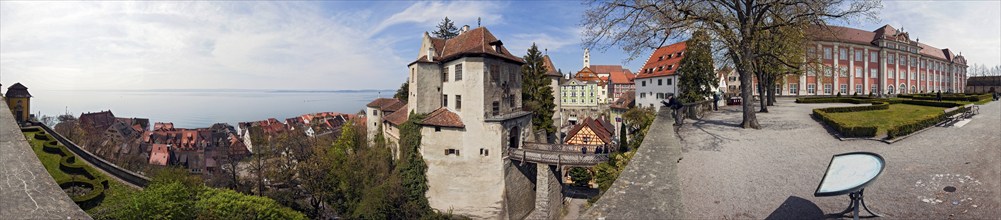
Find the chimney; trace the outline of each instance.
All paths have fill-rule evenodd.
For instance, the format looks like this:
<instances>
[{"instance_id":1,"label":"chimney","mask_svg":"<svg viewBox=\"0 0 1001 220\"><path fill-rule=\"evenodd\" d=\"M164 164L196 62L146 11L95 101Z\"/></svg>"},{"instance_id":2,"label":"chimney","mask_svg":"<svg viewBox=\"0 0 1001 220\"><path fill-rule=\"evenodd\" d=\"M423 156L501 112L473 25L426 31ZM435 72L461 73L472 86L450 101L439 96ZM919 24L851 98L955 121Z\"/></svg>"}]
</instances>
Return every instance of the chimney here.
<instances>
[{"instance_id":1,"label":"chimney","mask_svg":"<svg viewBox=\"0 0 1001 220\"><path fill-rule=\"evenodd\" d=\"M461 29L459 33L462 34L469 31L470 26L468 25L464 25Z\"/></svg>"},{"instance_id":2,"label":"chimney","mask_svg":"<svg viewBox=\"0 0 1001 220\"><path fill-rule=\"evenodd\" d=\"M427 52L427 58L429 62L433 62L434 55L435 53L435 49L432 47L428 47Z\"/></svg>"}]
</instances>

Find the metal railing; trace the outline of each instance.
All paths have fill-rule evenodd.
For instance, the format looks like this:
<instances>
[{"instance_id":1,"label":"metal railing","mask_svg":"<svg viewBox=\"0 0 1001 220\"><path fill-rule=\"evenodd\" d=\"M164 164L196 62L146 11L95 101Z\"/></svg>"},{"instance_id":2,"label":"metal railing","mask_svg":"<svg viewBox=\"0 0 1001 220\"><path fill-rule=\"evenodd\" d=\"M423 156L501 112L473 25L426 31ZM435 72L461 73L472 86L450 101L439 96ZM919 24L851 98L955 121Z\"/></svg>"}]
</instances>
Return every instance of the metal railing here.
<instances>
[{"instance_id":1,"label":"metal railing","mask_svg":"<svg viewBox=\"0 0 1001 220\"><path fill-rule=\"evenodd\" d=\"M549 151L533 149L507 148L504 156L510 159L520 161L562 166L562 165L579 166L593 166L608 161L608 154L584 154L577 152L569 152Z\"/></svg>"},{"instance_id":2,"label":"metal railing","mask_svg":"<svg viewBox=\"0 0 1001 220\"><path fill-rule=\"evenodd\" d=\"M523 147L524 149L555 152L577 153L581 153L582 149L586 149L586 152L597 152L599 146L604 151L609 151L608 146L600 145L584 145L562 144L552 144L544 143L528 142L524 142Z\"/></svg>"}]
</instances>

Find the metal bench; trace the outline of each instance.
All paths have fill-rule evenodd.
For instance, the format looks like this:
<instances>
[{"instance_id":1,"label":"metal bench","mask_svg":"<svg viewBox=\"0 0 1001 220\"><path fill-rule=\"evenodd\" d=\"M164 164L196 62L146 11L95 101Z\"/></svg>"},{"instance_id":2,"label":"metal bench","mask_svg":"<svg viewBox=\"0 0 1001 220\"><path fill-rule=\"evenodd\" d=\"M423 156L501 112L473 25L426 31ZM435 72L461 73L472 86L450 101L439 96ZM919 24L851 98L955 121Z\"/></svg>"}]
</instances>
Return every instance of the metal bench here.
<instances>
[{"instance_id":1,"label":"metal bench","mask_svg":"<svg viewBox=\"0 0 1001 220\"><path fill-rule=\"evenodd\" d=\"M964 114L956 114L949 116L941 124L941 125L946 126L951 126L957 122L961 119L964 118L966 113L962 113ZM961 110L959 109L965 108L962 106L958 106L956 107L948 108L942 111L946 114L948 114L954 111Z\"/></svg>"}]
</instances>

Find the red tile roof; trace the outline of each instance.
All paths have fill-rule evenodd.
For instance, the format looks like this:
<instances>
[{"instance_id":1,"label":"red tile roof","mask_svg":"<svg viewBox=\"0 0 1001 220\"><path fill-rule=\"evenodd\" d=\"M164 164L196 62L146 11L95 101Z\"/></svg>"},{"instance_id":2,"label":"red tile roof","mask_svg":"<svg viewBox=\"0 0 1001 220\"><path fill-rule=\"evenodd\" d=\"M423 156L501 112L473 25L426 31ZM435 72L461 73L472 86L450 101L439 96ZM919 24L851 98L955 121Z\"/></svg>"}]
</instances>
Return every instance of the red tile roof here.
<instances>
[{"instance_id":1,"label":"red tile roof","mask_svg":"<svg viewBox=\"0 0 1001 220\"><path fill-rule=\"evenodd\" d=\"M82 113L79 119L80 126L85 130L92 132L94 131L99 132L103 132L109 128L116 120L116 118L110 110L109 111L105 111L90 113Z\"/></svg>"},{"instance_id":2,"label":"red tile roof","mask_svg":"<svg viewBox=\"0 0 1001 220\"><path fill-rule=\"evenodd\" d=\"M611 72L627 70L620 65L590 65L590 69L594 72L598 74L610 74Z\"/></svg>"},{"instance_id":3,"label":"red tile roof","mask_svg":"<svg viewBox=\"0 0 1001 220\"><path fill-rule=\"evenodd\" d=\"M635 103L635 91L630 90L630 91L625 92L609 106L612 108L615 109L623 109L623 110L631 108Z\"/></svg>"},{"instance_id":4,"label":"red tile roof","mask_svg":"<svg viewBox=\"0 0 1001 220\"><path fill-rule=\"evenodd\" d=\"M562 76L558 71L558 70L553 63L548 55L544 55L546 56L543 56L543 64L547 69L547 71L545 75L550 76Z\"/></svg>"},{"instance_id":5,"label":"red tile roof","mask_svg":"<svg viewBox=\"0 0 1001 220\"><path fill-rule=\"evenodd\" d=\"M464 128L464 125L461 120L460 116L443 107L429 113L427 117L420 122L420 124L430 126L453 127L460 128Z\"/></svg>"},{"instance_id":6,"label":"red tile roof","mask_svg":"<svg viewBox=\"0 0 1001 220\"><path fill-rule=\"evenodd\" d=\"M568 134L568 140L575 136L585 127L590 128L599 138L602 142L607 143L611 143L612 130L610 130L615 128L609 123L602 120L597 120L587 117L583 122L573 127Z\"/></svg>"},{"instance_id":7,"label":"red tile roof","mask_svg":"<svg viewBox=\"0 0 1001 220\"><path fill-rule=\"evenodd\" d=\"M520 64L524 64L524 60L511 54L507 49L501 46L499 51L494 49L493 45L502 45L504 44L488 31L485 27L477 27L450 39L445 40L431 37L432 44L435 48L436 55L434 61L446 61L469 55L490 55L515 62ZM426 58L420 59L416 61L426 60Z\"/></svg>"},{"instance_id":8,"label":"red tile roof","mask_svg":"<svg viewBox=\"0 0 1001 220\"><path fill-rule=\"evenodd\" d=\"M168 161L169 156L169 152L166 144L153 144L151 149L149 162L147 163L157 165L166 166Z\"/></svg>"},{"instance_id":9,"label":"red tile roof","mask_svg":"<svg viewBox=\"0 0 1001 220\"><path fill-rule=\"evenodd\" d=\"M409 114L406 105L402 105L404 106L397 111L396 111L384 117L384 120L394 125L401 125L401 124L406 122L409 118Z\"/></svg>"},{"instance_id":10,"label":"red tile roof","mask_svg":"<svg viewBox=\"0 0 1001 220\"><path fill-rule=\"evenodd\" d=\"M659 48L654 51L642 69L638 71L636 78L647 78L674 75L678 68L680 61L685 54L683 52L687 49L686 42L681 42ZM678 53L682 53L682 55L678 57Z\"/></svg>"},{"instance_id":11,"label":"red tile roof","mask_svg":"<svg viewBox=\"0 0 1001 220\"><path fill-rule=\"evenodd\" d=\"M377 98L365 106L374 108L381 109L390 105L394 104L395 102L399 102L399 100L394 98Z\"/></svg>"},{"instance_id":12,"label":"red tile roof","mask_svg":"<svg viewBox=\"0 0 1001 220\"><path fill-rule=\"evenodd\" d=\"M610 73L610 79L613 84L634 84L633 80L635 77L635 75L631 73L628 69L623 69L625 70L618 71L614 71Z\"/></svg>"}]
</instances>

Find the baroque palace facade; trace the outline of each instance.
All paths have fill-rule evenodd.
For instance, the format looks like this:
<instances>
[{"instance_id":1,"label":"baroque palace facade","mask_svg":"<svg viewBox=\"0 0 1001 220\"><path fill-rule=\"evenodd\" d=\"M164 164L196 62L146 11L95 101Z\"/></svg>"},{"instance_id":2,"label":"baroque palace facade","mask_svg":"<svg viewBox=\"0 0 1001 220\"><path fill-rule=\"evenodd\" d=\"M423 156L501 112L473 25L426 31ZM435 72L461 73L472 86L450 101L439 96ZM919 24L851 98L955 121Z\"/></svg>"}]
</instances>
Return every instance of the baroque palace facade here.
<instances>
[{"instance_id":1,"label":"baroque palace facade","mask_svg":"<svg viewBox=\"0 0 1001 220\"><path fill-rule=\"evenodd\" d=\"M787 76L777 89L779 95L850 95L854 94L865 95L872 93L878 95L938 92L964 92L967 63L964 57L949 49L941 49L919 42L919 39L911 39L910 35L889 25L885 25L873 31L834 26L820 26L810 31L813 42L807 48L807 58L816 60L814 68L807 68L806 74Z\"/></svg>"}]
</instances>

